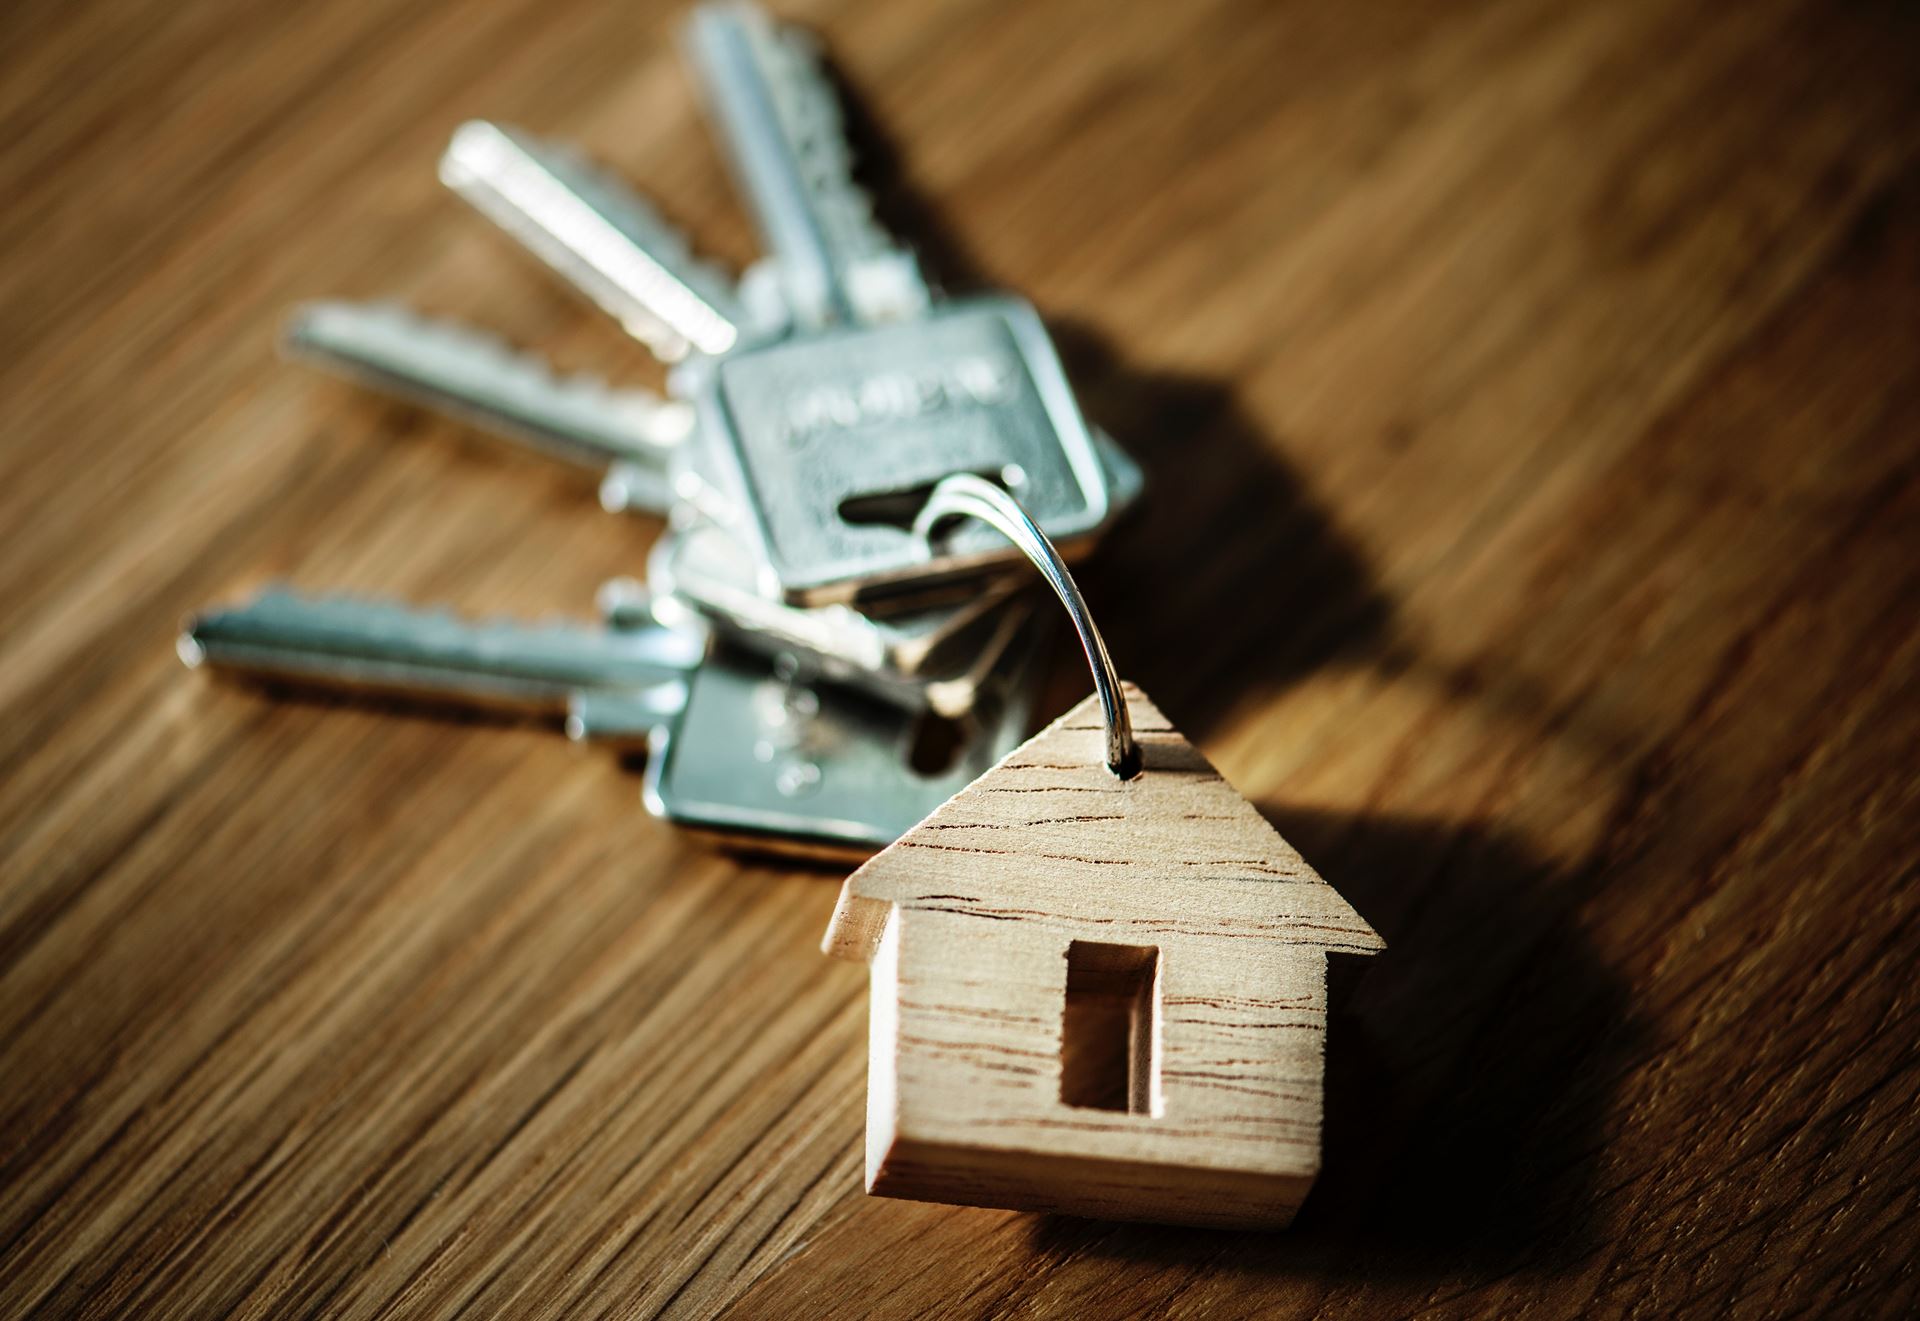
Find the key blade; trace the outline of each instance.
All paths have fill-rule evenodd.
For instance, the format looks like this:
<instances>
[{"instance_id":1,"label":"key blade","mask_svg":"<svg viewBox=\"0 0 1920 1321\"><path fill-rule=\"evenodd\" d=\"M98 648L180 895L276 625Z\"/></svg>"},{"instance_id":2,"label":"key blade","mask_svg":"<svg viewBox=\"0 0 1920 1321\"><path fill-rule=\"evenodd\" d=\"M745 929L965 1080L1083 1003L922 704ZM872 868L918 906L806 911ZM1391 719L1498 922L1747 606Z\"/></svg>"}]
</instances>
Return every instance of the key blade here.
<instances>
[{"instance_id":1,"label":"key blade","mask_svg":"<svg viewBox=\"0 0 1920 1321\"><path fill-rule=\"evenodd\" d=\"M592 376L556 374L539 356L518 351L492 336L449 322L425 318L397 305L320 301L298 307L282 335L283 352L349 380L438 411L572 465L599 473L618 467L626 478L631 504L665 512L672 500L668 468L671 454L693 429L690 407L640 389L615 388Z\"/></svg>"},{"instance_id":2,"label":"key blade","mask_svg":"<svg viewBox=\"0 0 1920 1321\"><path fill-rule=\"evenodd\" d=\"M712 355L728 352L740 339L742 319L727 278L713 265L692 257L687 240L629 188L576 153L478 119L457 128L440 162L440 179L610 315L665 362L678 362L691 351Z\"/></svg>"},{"instance_id":3,"label":"key blade","mask_svg":"<svg viewBox=\"0 0 1920 1321\"><path fill-rule=\"evenodd\" d=\"M571 741L601 743L618 749L646 747L678 718L684 708L688 689L683 681L634 690L596 690L576 693L569 703L564 732Z\"/></svg>"},{"instance_id":4,"label":"key blade","mask_svg":"<svg viewBox=\"0 0 1920 1321\"><path fill-rule=\"evenodd\" d=\"M774 24L761 10L746 4L706 4L695 10L686 27L686 48L699 77L710 118L715 122L762 239L781 270L791 313L799 323L816 325L841 319L882 320L915 314L927 302L927 290L913 255L892 241L874 219L871 200L854 180L839 98L822 66L814 40L800 29Z\"/></svg>"},{"instance_id":5,"label":"key blade","mask_svg":"<svg viewBox=\"0 0 1920 1321\"><path fill-rule=\"evenodd\" d=\"M311 597L273 588L239 606L207 612L189 620L176 648L186 665L355 692L432 698L475 707L564 715L576 694L593 691L635 692L664 684L681 684L706 651L703 637L661 627L618 631L574 623L523 624L463 619L449 612L346 597Z\"/></svg>"}]
</instances>

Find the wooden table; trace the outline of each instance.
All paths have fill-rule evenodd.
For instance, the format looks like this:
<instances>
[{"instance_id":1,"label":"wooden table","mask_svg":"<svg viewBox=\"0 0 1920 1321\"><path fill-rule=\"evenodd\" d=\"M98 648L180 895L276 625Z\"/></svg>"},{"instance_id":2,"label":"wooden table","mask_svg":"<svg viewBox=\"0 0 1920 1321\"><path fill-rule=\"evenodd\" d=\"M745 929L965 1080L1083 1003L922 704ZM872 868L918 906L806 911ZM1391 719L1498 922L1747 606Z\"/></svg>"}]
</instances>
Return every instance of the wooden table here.
<instances>
[{"instance_id":1,"label":"wooden table","mask_svg":"<svg viewBox=\"0 0 1920 1321\"><path fill-rule=\"evenodd\" d=\"M854 85L884 207L949 283L1026 291L1055 323L1088 407L1152 469L1152 498L1083 578L1122 665L1384 934L1392 948L1348 988L1331 1032L1325 1173L1294 1232L1242 1237L867 1200L860 1193L865 979L816 951L839 873L736 858L645 816L632 772L541 729L259 695L185 673L170 646L183 613L270 577L505 612L586 612L601 578L638 569L655 526L598 514L582 482L445 424L275 362L275 327L304 296L397 297L642 383L654 367L434 182L436 151L462 118L483 115L585 143L735 263L752 247L675 55L671 7L582 1L123 5L25 1L0 15L0 400L0 610L0 1312L120 1316L994 1315L1912 1313L1920 1187L1920 777L1920 85L1914 12L1894 3L1427 0L1378 4L794 3ZM1056 706L1083 680L1063 657Z\"/></svg>"}]
</instances>

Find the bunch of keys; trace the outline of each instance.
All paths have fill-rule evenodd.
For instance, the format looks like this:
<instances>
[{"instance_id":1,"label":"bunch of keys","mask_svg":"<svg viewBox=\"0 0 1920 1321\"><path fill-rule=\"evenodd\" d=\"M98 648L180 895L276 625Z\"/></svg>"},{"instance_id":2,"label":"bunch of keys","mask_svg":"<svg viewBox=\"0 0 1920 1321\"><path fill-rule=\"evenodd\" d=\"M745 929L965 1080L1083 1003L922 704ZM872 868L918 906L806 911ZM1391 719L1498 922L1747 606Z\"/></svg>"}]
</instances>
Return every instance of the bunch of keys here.
<instances>
[{"instance_id":1,"label":"bunch of keys","mask_svg":"<svg viewBox=\"0 0 1920 1321\"><path fill-rule=\"evenodd\" d=\"M687 51L768 255L734 281L703 259L640 196L572 151L480 121L458 128L440 164L441 179L670 366L667 396L566 376L486 335L389 306L323 302L299 309L285 335L288 353L594 472L604 508L665 519L641 581L608 583L592 623L530 625L280 589L191 619L178 645L185 662L246 675L563 717L569 737L648 749L644 801L660 817L783 850L861 854L885 846L1024 740L1043 629L1020 583L1019 553L984 527L932 544L913 529L930 490L945 477L967 472L1005 489L1068 552L1088 549L1142 491L1139 467L1080 414L1053 346L1032 307L1008 294L946 300L929 287L914 255L882 230L853 174L838 102L810 38L741 3L699 7L687 25ZM954 744L932 759L924 751L930 721Z\"/></svg>"}]
</instances>

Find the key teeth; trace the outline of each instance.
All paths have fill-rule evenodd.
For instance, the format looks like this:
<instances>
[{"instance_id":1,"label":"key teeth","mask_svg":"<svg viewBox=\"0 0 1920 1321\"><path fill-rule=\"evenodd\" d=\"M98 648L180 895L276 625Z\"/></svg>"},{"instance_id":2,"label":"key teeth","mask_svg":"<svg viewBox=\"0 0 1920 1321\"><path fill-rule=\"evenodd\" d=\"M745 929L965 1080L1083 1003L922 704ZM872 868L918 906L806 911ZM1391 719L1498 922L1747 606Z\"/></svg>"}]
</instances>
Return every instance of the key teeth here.
<instances>
[{"instance_id":1,"label":"key teeth","mask_svg":"<svg viewBox=\"0 0 1920 1321\"><path fill-rule=\"evenodd\" d=\"M787 139L830 241L855 272L862 265L892 263L910 272L914 279L924 285L916 255L880 225L873 196L856 180L856 161L846 131L845 103L825 65L823 47L811 32L797 26L766 22L761 25L769 39L762 43L770 92L776 99L780 119L788 128ZM924 298L888 298L878 309L885 312L899 306L924 307Z\"/></svg>"},{"instance_id":2,"label":"key teeth","mask_svg":"<svg viewBox=\"0 0 1920 1321\"><path fill-rule=\"evenodd\" d=\"M351 319L363 326L378 326L398 336L432 341L454 351L490 362L497 369L546 385L604 391L610 389L602 378L583 373L562 378L542 356L514 345L504 338L466 323L422 313L392 299L360 304L345 300L318 300L299 305L290 318L282 341L297 350L304 343L315 341L309 330L329 318Z\"/></svg>"},{"instance_id":3,"label":"key teeth","mask_svg":"<svg viewBox=\"0 0 1920 1321\"><path fill-rule=\"evenodd\" d=\"M644 389L614 386L596 373L559 373L543 356L466 323L429 316L392 301L361 304L343 300L317 300L297 306L284 328L281 341L283 355L298 359L346 360L348 355L340 352L341 339L325 332L330 321L363 333L369 329L416 342L422 341L480 364L509 387L519 386L631 417L644 431L672 433L677 440L691 422L682 403L665 400Z\"/></svg>"},{"instance_id":4,"label":"key teeth","mask_svg":"<svg viewBox=\"0 0 1920 1321\"><path fill-rule=\"evenodd\" d=\"M789 142L817 200L832 200L839 216L833 217L852 230L843 237L860 240L861 246L880 250L892 245L873 219L873 199L854 179L854 156L846 134L844 104L825 66L820 45L808 31L791 25L774 25L768 49L770 84L781 104L782 118L790 128Z\"/></svg>"},{"instance_id":5,"label":"key teeth","mask_svg":"<svg viewBox=\"0 0 1920 1321\"><path fill-rule=\"evenodd\" d=\"M649 250L698 270L723 286L733 279L713 260L696 257L687 231L665 219L657 208L611 169L571 142L543 138L512 130L508 134L525 153L590 200L603 214L630 222L633 228L647 234Z\"/></svg>"},{"instance_id":6,"label":"key teeth","mask_svg":"<svg viewBox=\"0 0 1920 1321\"><path fill-rule=\"evenodd\" d=\"M413 628L423 623L445 628L486 630L490 628L511 627L520 632L546 631L553 626L543 623L529 626L502 616L475 616L463 613L447 603L415 604L389 595L329 592L309 593L278 583L268 585L243 602L198 616L194 622L196 630L218 625L223 619L233 620L270 615L277 611L296 612L311 615L322 612L352 613L361 624L392 624Z\"/></svg>"},{"instance_id":7,"label":"key teeth","mask_svg":"<svg viewBox=\"0 0 1920 1321\"><path fill-rule=\"evenodd\" d=\"M458 127L441 159L440 178L539 255L541 246L527 233L527 220L511 221L493 210L474 193L494 191L496 179L513 169L510 154L516 154L553 179L638 248L688 297L704 306L693 327L682 323L671 313L649 306L648 315L666 334L627 327L666 361L677 361L689 346L708 353L724 352L736 341L743 321L734 295L735 279L717 262L697 256L685 231L667 221L652 204L621 177L573 145L482 120L472 120Z\"/></svg>"},{"instance_id":8,"label":"key teeth","mask_svg":"<svg viewBox=\"0 0 1920 1321\"><path fill-rule=\"evenodd\" d=\"M206 661L206 649L201 636L220 633L226 627L273 619L274 614L303 616L306 624L324 623L326 616L353 632L394 631L418 636L423 627L482 643L490 633L513 639L542 636L567 637L586 631L614 633L629 631L609 627L608 623L556 614L530 621L503 614L472 615L445 603L413 604L389 596L336 593L306 593L273 583L243 602L199 613L188 620L176 646L191 669ZM686 630L674 630L686 634L685 646L695 651L704 643ZM196 659L187 660L188 643Z\"/></svg>"}]
</instances>

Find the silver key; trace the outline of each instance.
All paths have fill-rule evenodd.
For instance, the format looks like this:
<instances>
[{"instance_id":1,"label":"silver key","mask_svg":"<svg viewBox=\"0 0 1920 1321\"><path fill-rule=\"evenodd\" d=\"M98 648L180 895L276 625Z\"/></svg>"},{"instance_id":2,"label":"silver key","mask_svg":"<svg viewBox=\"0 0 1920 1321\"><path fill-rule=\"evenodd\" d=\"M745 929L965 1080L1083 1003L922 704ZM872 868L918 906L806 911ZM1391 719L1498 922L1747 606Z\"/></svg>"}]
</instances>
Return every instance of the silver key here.
<instances>
[{"instance_id":1,"label":"silver key","mask_svg":"<svg viewBox=\"0 0 1920 1321\"><path fill-rule=\"evenodd\" d=\"M978 693L983 667L990 669L1012 636L1005 624L1023 621L1031 603L1011 601L1020 587L1017 578L989 578L966 584L955 600L882 616L840 605L799 609L757 593L752 562L718 527L700 524L669 529L656 543L649 561L649 579L661 595L656 609L664 618L684 619L691 613L711 622L742 647L768 656L791 652L823 676L914 712L927 707L949 717L963 716Z\"/></svg>"},{"instance_id":2,"label":"silver key","mask_svg":"<svg viewBox=\"0 0 1920 1321\"><path fill-rule=\"evenodd\" d=\"M715 428L695 426L691 435L670 455L670 480L678 507L676 518L715 525L743 549L754 544L748 498L735 475L730 479L724 437L714 435ZM1101 429L1089 427L1089 437L1106 486L1106 514L1090 536L1060 546L1070 559L1104 534L1140 499L1145 487L1144 473L1136 461ZM776 604L783 604L781 584L751 552L754 590ZM900 586L878 594L879 599L913 595L914 579L909 578ZM931 573L922 584L936 593L951 593L952 585ZM901 501L902 518L911 502ZM603 488L603 504L609 504ZM877 595L868 591L869 601Z\"/></svg>"},{"instance_id":3,"label":"silver key","mask_svg":"<svg viewBox=\"0 0 1920 1321\"><path fill-rule=\"evenodd\" d=\"M934 482L957 471L976 472L1010 488L1057 545L1089 537L1107 518L1111 502L1097 455L1050 340L1031 306L1006 295L932 304L914 261L876 224L869 197L854 183L839 103L809 37L744 4L711 4L694 11L686 41L708 103L780 277L798 333L778 342L752 345L678 375L675 392L697 401L702 444L689 449L681 498L713 501L717 520L764 566L771 594L792 605L822 605L1010 563L1015 553L985 528L965 528L934 557L909 531L913 514ZM894 301L870 293L890 281L912 293Z\"/></svg>"},{"instance_id":4,"label":"silver key","mask_svg":"<svg viewBox=\"0 0 1920 1321\"><path fill-rule=\"evenodd\" d=\"M930 309L913 260L875 225L867 197L852 183L836 98L805 34L775 26L750 6L710 6L695 12L688 41L779 267L823 312L800 321L886 321L804 333L774 343L755 336L681 364L669 382L675 394L696 404L698 445L681 445L672 493L722 525L763 566L768 594L795 606L862 600L1012 563L1015 553L985 528L964 528L934 556L907 528L923 492L955 470L982 473L1011 488L1057 544L1071 550L1109 521L1114 505L1098 457L1048 337L1030 306L1010 297L975 299ZM623 316L604 291L628 286L633 244L563 241L567 234L633 232L621 191L550 148L477 122L461 129L447 155L446 176L540 252ZM660 490L645 468L618 462L602 481L602 502L610 508L658 505ZM887 270L908 272L912 296L892 302L860 292L887 286Z\"/></svg>"},{"instance_id":5,"label":"silver key","mask_svg":"<svg viewBox=\"0 0 1920 1321\"><path fill-rule=\"evenodd\" d=\"M965 721L943 723L929 712L916 716L814 681L796 666L769 668L764 660L718 647L689 681L687 702L676 724L654 736L646 770L645 797L650 811L684 826L744 838L772 850L836 856L865 855L887 845L1020 744L1028 732L1030 705L1027 677L1044 630L1031 626ZM958 740L947 757L915 768L916 755L940 750L932 733Z\"/></svg>"},{"instance_id":6,"label":"silver key","mask_svg":"<svg viewBox=\"0 0 1920 1321\"><path fill-rule=\"evenodd\" d=\"M854 182L839 100L822 67L813 38L800 30L772 23L761 10L746 4L709 4L696 9L687 26L686 45L742 192L746 195L794 323L805 328L844 320L894 320L916 315L929 302L926 285L914 255L894 243L873 218L871 198Z\"/></svg>"},{"instance_id":7,"label":"silver key","mask_svg":"<svg viewBox=\"0 0 1920 1321\"><path fill-rule=\"evenodd\" d=\"M695 632L661 626L620 628L569 623L536 624L465 620L448 612L345 597L312 597L271 588L242 605L207 612L190 620L177 645L185 664L355 692L438 699L472 707L564 716L581 693L642 694L664 711L678 708L687 678L705 656L706 639Z\"/></svg>"},{"instance_id":8,"label":"silver key","mask_svg":"<svg viewBox=\"0 0 1920 1321\"><path fill-rule=\"evenodd\" d=\"M423 318L397 305L320 301L298 308L283 334L284 351L355 381L440 411L574 465L603 474L602 499L612 507L666 514L673 502L670 466L673 452L684 443L694 423L691 407L644 390L614 388L593 377L556 375L540 357L512 349L494 337L448 322Z\"/></svg>"},{"instance_id":9,"label":"silver key","mask_svg":"<svg viewBox=\"0 0 1920 1321\"><path fill-rule=\"evenodd\" d=\"M659 611L690 607L743 647L769 654L792 650L826 676L915 709L929 705L947 715L958 715L951 702L967 700L967 687L940 680L969 672L965 650L992 636L980 624L1010 598L1025 575L979 578L950 586L925 601L883 614L842 605L795 607L768 596L756 564L724 526L681 513L656 542L649 563L649 578L659 592ZM1111 438L1096 430L1094 438L1111 496L1108 526L1136 502L1145 487L1141 469Z\"/></svg>"},{"instance_id":10,"label":"silver key","mask_svg":"<svg viewBox=\"0 0 1920 1321\"><path fill-rule=\"evenodd\" d=\"M981 527L963 528L934 555L911 531L912 517L935 482L958 471L978 473L1007 487L1056 543L1067 549L1091 538L1108 519L1113 504L1096 448L1049 338L1030 305L1001 295L946 303L911 321L824 331L751 348L702 364L694 389L697 443L686 452L694 477L678 493L701 485L731 509L718 515L765 569L771 593L795 605L821 605L971 574L1018 559L1004 539Z\"/></svg>"},{"instance_id":11,"label":"silver key","mask_svg":"<svg viewBox=\"0 0 1920 1321\"><path fill-rule=\"evenodd\" d=\"M664 361L677 362L693 351L715 355L733 349L743 333L743 316L727 278L712 264L692 258L687 240L623 184L576 153L483 121L471 121L457 129L439 165L442 180L598 305Z\"/></svg>"},{"instance_id":12,"label":"silver key","mask_svg":"<svg viewBox=\"0 0 1920 1321\"><path fill-rule=\"evenodd\" d=\"M574 693L568 702L565 731L571 741L600 743L618 749L647 748L663 730L669 730L684 709L686 692L685 684L663 684L647 688L626 690L588 689Z\"/></svg>"}]
</instances>

